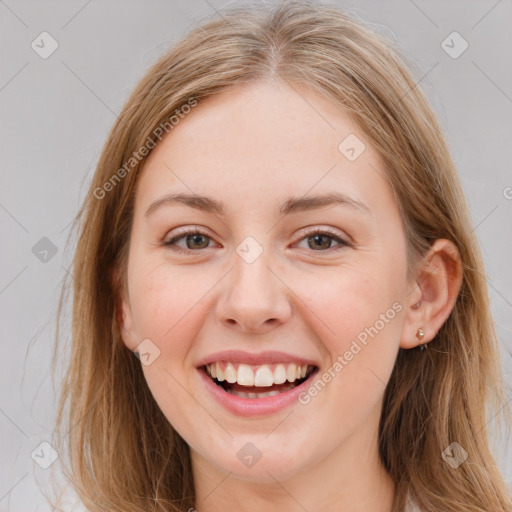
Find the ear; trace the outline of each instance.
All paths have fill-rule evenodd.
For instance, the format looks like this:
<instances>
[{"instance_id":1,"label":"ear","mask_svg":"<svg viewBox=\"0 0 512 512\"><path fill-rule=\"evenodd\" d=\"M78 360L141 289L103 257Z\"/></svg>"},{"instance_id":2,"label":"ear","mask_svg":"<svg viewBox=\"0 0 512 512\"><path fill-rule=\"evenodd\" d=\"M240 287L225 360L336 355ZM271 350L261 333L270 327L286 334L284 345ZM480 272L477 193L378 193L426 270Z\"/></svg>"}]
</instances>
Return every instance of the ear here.
<instances>
[{"instance_id":1,"label":"ear","mask_svg":"<svg viewBox=\"0 0 512 512\"><path fill-rule=\"evenodd\" d=\"M116 319L123 343L132 351L134 351L138 345L132 311L129 296L127 284L124 278L120 278L119 269L116 268L113 272L113 287L115 291L115 309Z\"/></svg>"},{"instance_id":2,"label":"ear","mask_svg":"<svg viewBox=\"0 0 512 512\"><path fill-rule=\"evenodd\" d=\"M406 313L406 320L404 324L400 346L406 350L431 341L435 336L449 316L456 301L462 281L462 267L459 250L451 241L444 239L438 239L434 243L418 267L411 291L407 296ZM423 331L424 335L421 340L417 335L420 327Z\"/></svg>"}]
</instances>

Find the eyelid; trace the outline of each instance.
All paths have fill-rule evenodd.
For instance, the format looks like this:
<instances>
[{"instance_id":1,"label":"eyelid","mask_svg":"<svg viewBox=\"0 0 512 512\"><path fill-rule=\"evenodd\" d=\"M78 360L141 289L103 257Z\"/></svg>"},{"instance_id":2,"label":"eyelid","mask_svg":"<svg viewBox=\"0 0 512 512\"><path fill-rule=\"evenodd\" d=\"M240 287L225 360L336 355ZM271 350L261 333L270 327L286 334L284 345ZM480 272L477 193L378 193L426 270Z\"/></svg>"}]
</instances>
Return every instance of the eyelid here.
<instances>
[{"instance_id":1,"label":"eyelid","mask_svg":"<svg viewBox=\"0 0 512 512\"><path fill-rule=\"evenodd\" d=\"M209 233L208 235L208 230L202 226L192 225L185 225L183 226L179 226L167 232L166 236L172 231L174 233L171 240L179 236L184 235L195 234L199 234L213 238Z\"/></svg>"}]
</instances>

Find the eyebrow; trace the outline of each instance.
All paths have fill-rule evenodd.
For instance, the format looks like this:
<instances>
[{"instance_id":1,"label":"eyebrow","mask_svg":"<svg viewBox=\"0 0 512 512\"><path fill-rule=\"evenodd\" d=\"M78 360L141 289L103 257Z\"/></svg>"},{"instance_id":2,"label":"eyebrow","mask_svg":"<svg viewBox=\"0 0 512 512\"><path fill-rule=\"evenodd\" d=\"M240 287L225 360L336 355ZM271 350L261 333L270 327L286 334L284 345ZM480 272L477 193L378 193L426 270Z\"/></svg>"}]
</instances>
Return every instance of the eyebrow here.
<instances>
[{"instance_id":1,"label":"eyebrow","mask_svg":"<svg viewBox=\"0 0 512 512\"><path fill-rule=\"evenodd\" d=\"M347 195L333 192L323 195L304 197L289 197L282 205L279 212L283 215L311 210L333 205L340 205L349 206L366 213L371 214L370 209L363 203ZM224 216L226 211L224 205L220 202L210 197L194 194L170 194L156 200L150 205L145 213L146 217L164 205L182 204L198 210Z\"/></svg>"}]
</instances>

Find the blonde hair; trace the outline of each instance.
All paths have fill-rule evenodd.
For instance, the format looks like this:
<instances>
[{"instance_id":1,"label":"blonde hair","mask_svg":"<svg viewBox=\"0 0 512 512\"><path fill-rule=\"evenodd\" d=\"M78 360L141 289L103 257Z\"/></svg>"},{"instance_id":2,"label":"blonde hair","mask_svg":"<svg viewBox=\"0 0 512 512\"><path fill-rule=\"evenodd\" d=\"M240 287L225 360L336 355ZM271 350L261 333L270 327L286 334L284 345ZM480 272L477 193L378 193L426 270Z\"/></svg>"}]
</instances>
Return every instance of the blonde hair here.
<instances>
[{"instance_id":1,"label":"blonde hair","mask_svg":"<svg viewBox=\"0 0 512 512\"><path fill-rule=\"evenodd\" d=\"M400 349L385 395L379 430L380 457L397 486L393 512L402 511L409 493L425 511L466 512L511 510L511 495L497 468L488 442L486 405L496 412L504 401L499 348L492 321L482 261L456 171L438 122L395 44L353 16L329 4L288 2L272 7L241 7L221 12L222 16L195 28L148 71L126 103L104 146L89 190L75 221L78 237L72 272L73 304L71 352L59 402L57 428L64 430L57 438L61 453L69 453L69 467L63 469L86 507L92 511L108 510L112 512L184 511L194 506L194 488L188 446L170 425L150 393L139 362L121 340L115 297L126 283L126 270L136 182L146 157L131 163L127 171L126 164L145 144L158 142L154 131L191 100L200 102L233 86L265 80L286 81L290 86L304 85L333 102L353 120L380 156L401 212L408 243L408 256L411 270L435 239L448 238L459 248L463 267L463 283L452 313L426 351ZM441 454L455 440L468 452L468 459L455 470L445 463ZM124 167L126 172L98 199L98 192ZM66 301L70 283L65 280L59 306L59 317ZM59 321L54 357L58 355Z\"/></svg>"}]
</instances>

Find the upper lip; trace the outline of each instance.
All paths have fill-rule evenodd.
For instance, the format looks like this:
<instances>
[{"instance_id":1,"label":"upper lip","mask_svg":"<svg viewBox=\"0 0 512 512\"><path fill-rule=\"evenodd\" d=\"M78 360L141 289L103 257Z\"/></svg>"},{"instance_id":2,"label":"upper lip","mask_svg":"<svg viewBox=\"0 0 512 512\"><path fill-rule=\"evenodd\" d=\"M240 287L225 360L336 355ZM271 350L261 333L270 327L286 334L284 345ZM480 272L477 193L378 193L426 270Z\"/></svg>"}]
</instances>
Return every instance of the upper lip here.
<instances>
[{"instance_id":1,"label":"upper lip","mask_svg":"<svg viewBox=\"0 0 512 512\"><path fill-rule=\"evenodd\" d=\"M295 363L301 365L320 366L316 362L310 359L277 351L265 351L256 353L252 353L239 350L226 350L207 355L196 364L198 368L214 362L224 361L242 364L249 364L256 365L276 363Z\"/></svg>"}]
</instances>

